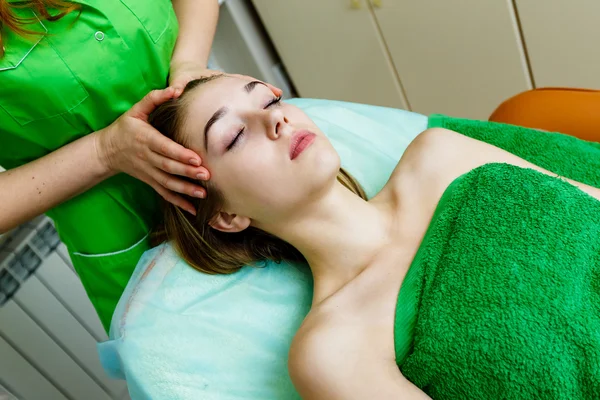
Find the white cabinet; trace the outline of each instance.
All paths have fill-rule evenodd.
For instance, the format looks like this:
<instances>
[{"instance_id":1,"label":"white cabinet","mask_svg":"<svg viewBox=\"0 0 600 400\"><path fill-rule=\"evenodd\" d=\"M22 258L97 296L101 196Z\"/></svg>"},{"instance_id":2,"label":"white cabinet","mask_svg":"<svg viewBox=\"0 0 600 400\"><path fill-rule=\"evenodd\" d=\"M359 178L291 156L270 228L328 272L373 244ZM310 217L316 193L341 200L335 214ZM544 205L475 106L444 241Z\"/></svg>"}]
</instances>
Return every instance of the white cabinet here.
<instances>
[{"instance_id":1,"label":"white cabinet","mask_svg":"<svg viewBox=\"0 0 600 400\"><path fill-rule=\"evenodd\" d=\"M600 24L598 20L600 13L600 2L596 0L517 0L516 3L533 73L535 83L537 87L570 87L596 89L600 89L600 53L598 46L600 39Z\"/></svg>"},{"instance_id":2,"label":"white cabinet","mask_svg":"<svg viewBox=\"0 0 600 400\"><path fill-rule=\"evenodd\" d=\"M526 60L512 6L511 0L445 0L381 0L373 3L382 5L373 9L401 80L412 111L425 114L439 113L468 118L487 118L501 102L517 93L531 88Z\"/></svg>"},{"instance_id":3,"label":"white cabinet","mask_svg":"<svg viewBox=\"0 0 600 400\"><path fill-rule=\"evenodd\" d=\"M593 0L418 0L253 0L259 14L295 84L300 95L401 107L422 113L443 113L461 117L487 119L492 111L504 100L520 92L539 87L555 86L600 89L600 51L596 48L600 38L600 25L597 21L600 11L600 2Z\"/></svg>"},{"instance_id":4,"label":"white cabinet","mask_svg":"<svg viewBox=\"0 0 600 400\"><path fill-rule=\"evenodd\" d=\"M373 15L364 0L253 0L254 4L300 96L316 98L324 98L402 108L406 106L400 86Z\"/></svg>"}]
</instances>

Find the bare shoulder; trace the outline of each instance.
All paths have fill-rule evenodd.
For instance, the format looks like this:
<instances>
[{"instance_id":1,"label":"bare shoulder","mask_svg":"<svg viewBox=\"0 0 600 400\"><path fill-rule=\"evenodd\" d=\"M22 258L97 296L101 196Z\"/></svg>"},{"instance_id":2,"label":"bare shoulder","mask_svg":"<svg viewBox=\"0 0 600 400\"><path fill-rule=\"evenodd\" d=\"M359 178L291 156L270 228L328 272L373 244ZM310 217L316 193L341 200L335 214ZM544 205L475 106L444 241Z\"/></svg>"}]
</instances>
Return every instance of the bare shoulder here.
<instances>
[{"instance_id":1,"label":"bare shoulder","mask_svg":"<svg viewBox=\"0 0 600 400\"><path fill-rule=\"evenodd\" d=\"M431 128L419 134L406 150L395 171L390 181L395 190L404 193L418 193L436 201L452 181L471 170L488 163L508 163L520 166L527 166L523 160L499 148L481 141L471 138L454 131L442 128Z\"/></svg>"},{"instance_id":2,"label":"bare shoulder","mask_svg":"<svg viewBox=\"0 0 600 400\"><path fill-rule=\"evenodd\" d=\"M471 138L450 130L439 128L433 128L423 132L410 144L390 180L392 193L405 199L413 206L417 204L427 207L437 203L443 193L450 183L460 176L474 169L489 163L502 163L514 165L521 168L531 169L556 178L557 174L525 160L513 154L493 145ZM576 181L565 179L569 182L594 197L600 199L600 190Z\"/></svg>"},{"instance_id":3,"label":"bare shoulder","mask_svg":"<svg viewBox=\"0 0 600 400\"><path fill-rule=\"evenodd\" d=\"M471 153L472 140L456 132L440 128L432 128L422 132L410 143L392 174L388 183L382 192L380 197L391 196L398 205L402 204L410 210L422 210L425 214L429 214L430 208L435 206L447 186L457 177L461 174L460 159L465 157L465 153Z\"/></svg>"},{"instance_id":4,"label":"bare shoulder","mask_svg":"<svg viewBox=\"0 0 600 400\"><path fill-rule=\"evenodd\" d=\"M367 331L357 324L345 322L343 318L328 319L326 313L307 320L296 336L290 349L288 366L291 379L302 398L306 400L327 400L392 399L404 398L412 400L429 399L426 395L404 377L393 360L383 358L377 353L370 350L372 341Z\"/></svg>"},{"instance_id":5,"label":"bare shoulder","mask_svg":"<svg viewBox=\"0 0 600 400\"><path fill-rule=\"evenodd\" d=\"M373 362L368 354L364 353L363 348L365 344L370 342L368 333L359 325L343 317L344 313L333 312L326 307L314 310L309 314L293 340L289 354L288 366L291 379L303 399L330 399L343 398L349 379L353 378L355 374L359 374L362 367Z\"/></svg>"},{"instance_id":6,"label":"bare shoulder","mask_svg":"<svg viewBox=\"0 0 600 400\"><path fill-rule=\"evenodd\" d=\"M367 332L358 325L348 321L344 321L344 317L336 313L319 309L309 314L294 338L289 353L289 367L290 375L294 383L301 386L326 378L335 379L336 375L344 375L343 369L345 365L342 361L347 360L349 356L360 356L361 347L368 342L369 336Z\"/></svg>"},{"instance_id":7,"label":"bare shoulder","mask_svg":"<svg viewBox=\"0 0 600 400\"><path fill-rule=\"evenodd\" d=\"M439 128L432 128L426 130L418 135L410 144L403 155L394 173L400 175L415 175L421 182L424 175L429 178L442 178L445 174L450 175L453 169L448 169L449 165L454 164L459 156L469 152L476 141L458 133L447 129Z\"/></svg>"}]
</instances>

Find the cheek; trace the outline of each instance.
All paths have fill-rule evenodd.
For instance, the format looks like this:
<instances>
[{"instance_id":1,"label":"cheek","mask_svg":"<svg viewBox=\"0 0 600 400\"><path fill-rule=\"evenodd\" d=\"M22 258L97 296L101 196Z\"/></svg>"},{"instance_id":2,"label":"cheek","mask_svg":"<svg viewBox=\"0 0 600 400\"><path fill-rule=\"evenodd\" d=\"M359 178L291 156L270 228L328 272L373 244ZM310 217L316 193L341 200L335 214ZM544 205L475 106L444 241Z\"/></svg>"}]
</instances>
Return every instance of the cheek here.
<instances>
[{"instance_id":1,"label":"cheek","mask_svg":"<svg viewBox=\"0 0 600 400\"><path fill-rule=\"evenodd\" d=\"M242 213L246 215L257 207L267 207L273 203L274 199L280 197L279 191L284 190L284 186L289 183L290 179L288 167L279 153L269 147L258 149L249 148L236 154L227 161L214 165L211 179L224 195L230 212Z\"/></svg>"}]
</instances>

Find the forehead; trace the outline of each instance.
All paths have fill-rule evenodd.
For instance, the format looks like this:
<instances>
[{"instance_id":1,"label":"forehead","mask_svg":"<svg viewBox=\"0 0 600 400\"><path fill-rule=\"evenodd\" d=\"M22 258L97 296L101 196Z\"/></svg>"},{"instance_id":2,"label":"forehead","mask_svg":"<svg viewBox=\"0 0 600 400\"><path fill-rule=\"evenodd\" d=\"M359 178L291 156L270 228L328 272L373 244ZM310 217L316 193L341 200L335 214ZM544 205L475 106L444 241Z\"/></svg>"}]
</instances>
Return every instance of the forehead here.
<instances>
[{"instance_id":1,"label":"forehead","mask_svg":"<svg viewBox=\"0 0 600 400\"><path fill-rule=\"evenodd\" d=\"M270 92L266 85L261 82L254 79L224 76L202 84L197 87L190 93L187 101L188 114L192 115L194 119L202 119L206 120L221 108L226 106L228 110L235 108L236 104L244 104L248 99L248 93L253 92L262 93L266 91Z\"/></svg>"},{"instance_id":2,"label":"forehead","mask_svg":"<svg viewBox=\"0 0 600 400\"><path fill-rule=\"evenodd\" d=\"M211 115L226 102L239 97L243 91L243 87L250 81L235 77L223 76L204 83L193 89L189 96L188 101L191 107L201 108Z\"/></svg>"},{"instance_id":3,"label":"forehead","mask_svg":"<svg viewBox=\"0 0 600 400\"><path fill-rule=\"evenodd\" d=\"M219 110L225 108L231 110L235 108L237 103L244 102L247 98L248 94L244 89L247 84L256 80L227 76L223 76L201 84L188 93L185 120L183 130L188 138L188 144L191 149L198 152L200 145L204 139L204 127L211 117ZM259 90L258 86L255 90Z\"/></svg>"}]
</instances>

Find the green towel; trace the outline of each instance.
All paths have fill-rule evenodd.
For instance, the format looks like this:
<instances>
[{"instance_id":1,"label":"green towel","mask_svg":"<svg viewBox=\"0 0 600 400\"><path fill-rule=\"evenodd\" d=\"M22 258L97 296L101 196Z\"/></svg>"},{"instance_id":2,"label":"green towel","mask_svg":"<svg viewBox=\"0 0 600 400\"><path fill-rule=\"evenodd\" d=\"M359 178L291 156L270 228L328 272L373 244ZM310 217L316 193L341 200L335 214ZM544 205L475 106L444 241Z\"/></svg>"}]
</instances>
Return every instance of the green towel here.
<instances>
[{"instance_id":1,"label":"green towel","mask_svg":"<svg viewBox=\"0 0 600 400\"><path fill-rule=\"evenodd\" d=\"M506 164L488 164L463 175L452 183L442 197L423 241L399 292L395 326L396 360L403 374L434 399L600 399L600 202L561 179ZM429 127L445 127L497 146L561 175L600 188L600 145L553 133L548 133L507 125L434 116L430 120Z\"/></svg>"}]
</instances>

